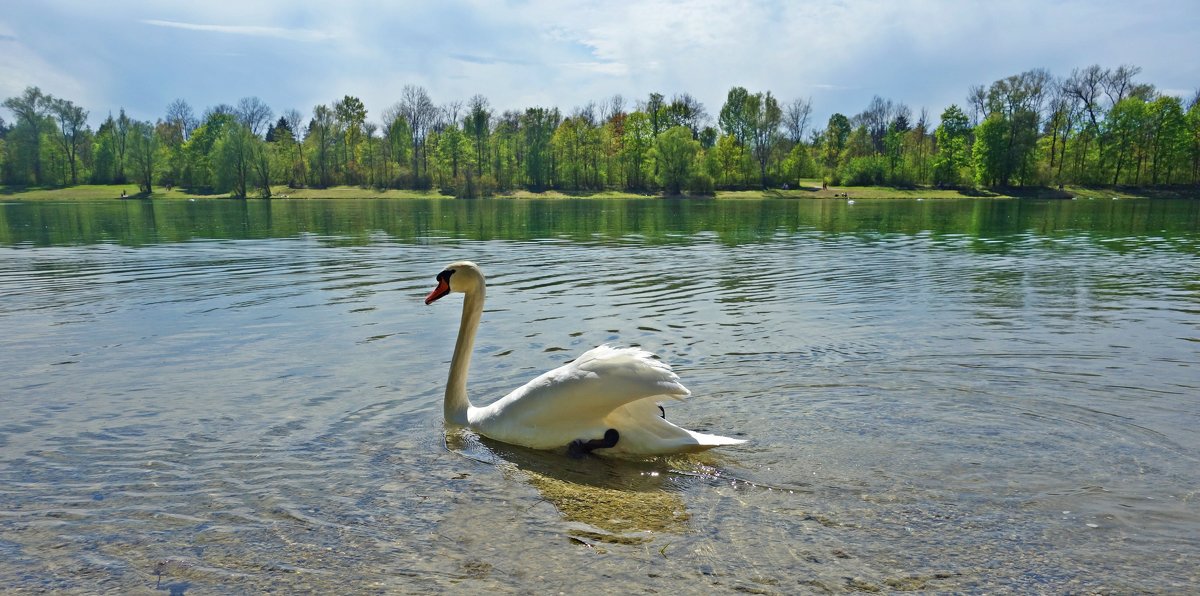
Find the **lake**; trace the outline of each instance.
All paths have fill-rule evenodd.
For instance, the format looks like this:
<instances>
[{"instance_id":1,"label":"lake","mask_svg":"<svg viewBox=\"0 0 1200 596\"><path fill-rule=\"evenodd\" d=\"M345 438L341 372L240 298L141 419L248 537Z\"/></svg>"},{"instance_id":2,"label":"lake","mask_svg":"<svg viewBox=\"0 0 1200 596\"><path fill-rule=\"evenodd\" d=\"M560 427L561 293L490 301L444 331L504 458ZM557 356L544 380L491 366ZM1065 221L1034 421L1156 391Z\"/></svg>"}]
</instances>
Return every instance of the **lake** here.
<instances>
[{"instance_id":1,"label":"lake","mask_svg":"<svg viewBox=\"0 0 1200 596\"><path fill-rule=\"evenodd\" d=\"M645 593L904 591L971 592L1185 592L1200 581L1200 201L845 200L494 200L8 202L0 206L0 582L5 590L80 593L431 593ZM623 461L514 448L443 427L441 399L461 308L459 295L422 305L444 264L474 259L489 277L488 301L470 373L472 399L483 404L599 343L645 347L673 365L694 396L665 406L668 418L686 427L750 440L698 456Z\"/></svg>"}]
</instances>

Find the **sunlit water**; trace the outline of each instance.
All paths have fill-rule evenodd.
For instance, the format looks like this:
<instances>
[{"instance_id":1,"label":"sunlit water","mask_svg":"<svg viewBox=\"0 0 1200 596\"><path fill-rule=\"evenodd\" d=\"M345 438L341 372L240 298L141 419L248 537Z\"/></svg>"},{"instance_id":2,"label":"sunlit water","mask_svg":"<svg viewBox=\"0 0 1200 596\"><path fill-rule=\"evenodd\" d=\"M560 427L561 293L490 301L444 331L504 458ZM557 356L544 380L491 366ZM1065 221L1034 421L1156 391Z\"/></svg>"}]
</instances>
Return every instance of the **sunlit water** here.
<instances>
[{"instance_id":1,"label":"sunlit water","mask_svg":"<svg viewBox=\"0 0 1200 596\"><path fill-rule=\"evenodd\" d=\"M361 592L778 593L869 590L1186 592L1200 581L1200 206L1195 202L1066 202L602 201L496 201L12 204L0 210L0 588L85 593ZM440 400L462 300L455 295L426 308L421 301L443 264L465 257L480 263L489 279L489 298L471 371L471 395L483 403L599 343L643 346L672 364L695 396L666 406L667 417L689 428L750 439L748 444L697 457L618 461L527 451L444 431Z\"/></svg>"}]
</instances>

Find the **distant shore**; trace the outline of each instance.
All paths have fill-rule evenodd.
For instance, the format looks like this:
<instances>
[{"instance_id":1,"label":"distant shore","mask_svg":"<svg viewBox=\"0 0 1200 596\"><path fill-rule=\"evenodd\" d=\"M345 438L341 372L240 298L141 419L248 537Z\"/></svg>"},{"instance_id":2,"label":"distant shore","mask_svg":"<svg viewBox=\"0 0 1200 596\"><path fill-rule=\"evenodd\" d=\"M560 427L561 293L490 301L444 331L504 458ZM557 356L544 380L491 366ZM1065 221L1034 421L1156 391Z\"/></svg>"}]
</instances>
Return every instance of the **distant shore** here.
<instances>
[{"instance_id":1,"label":"distant shore","mask_svg":"<svg viewBox=\"0 0 1200 596\"><path fill-rule=\"evenodd\" d=\"M784 189L717 191L715 199L810 198L835 199L952 199L960 198L1097 199L1177 198L1200 199L1200 188L1190 187L1155 188L1131 187L1093 187L1067 186L1061 189L1046 187L1026 187L999 189L959 189L928 187L902 188L875 186L822 188L817 180L806 180L801 186ZM228 194L201 194L178 188L156 187L149 196L138 194L135 185L78 185L53 188L29 188L0 186L0 200L33 201L47 200L58 201L134 200L193 200L230 199ZM295 189L284 186L273 188L273 199L451 199L455 197L433 190L421 191L394 189L382 190L352 186ZM497 198L537 199L578 198L616 199L664 197L663 193L637 193L620 191L570 192L551 190L540 192L520 190L496 195Z\"/></svg>"}]
</instances>

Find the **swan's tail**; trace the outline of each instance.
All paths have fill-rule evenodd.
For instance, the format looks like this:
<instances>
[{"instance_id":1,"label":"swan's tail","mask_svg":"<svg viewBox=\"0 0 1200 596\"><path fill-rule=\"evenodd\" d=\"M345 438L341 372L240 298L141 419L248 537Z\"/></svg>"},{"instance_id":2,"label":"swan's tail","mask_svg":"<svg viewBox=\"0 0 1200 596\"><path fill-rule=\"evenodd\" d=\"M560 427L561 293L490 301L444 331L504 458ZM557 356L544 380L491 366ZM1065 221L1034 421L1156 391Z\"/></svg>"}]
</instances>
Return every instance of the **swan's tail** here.
<instances>
[{"instance_id":1,"label":"swan's tail","mask_svg":"<svg viewBox=\"0 0 1200 596\"><path fill-rule=\"evenodd\" d=\"M696 451L701 451L716 447L723 446L739 445L748 442L745 440L732 438L718 435L701 433L693 431L687 429L683 429L696 441Z\"/></svg>"},{"instance_id":2,"label":"swan's tail","mask_svg":"<svg viewBox=\"0 0 1200 596\"><path fill-rule=\"evenodd\" d=\"M621 432L620 439L612 452L645 455L661 455L702 452L715 447L744 444L744 440L693 431L673 424L661 416L654 399L650 398L631 403L612 412L604 421Z\"/></svg>"}]
</instances>

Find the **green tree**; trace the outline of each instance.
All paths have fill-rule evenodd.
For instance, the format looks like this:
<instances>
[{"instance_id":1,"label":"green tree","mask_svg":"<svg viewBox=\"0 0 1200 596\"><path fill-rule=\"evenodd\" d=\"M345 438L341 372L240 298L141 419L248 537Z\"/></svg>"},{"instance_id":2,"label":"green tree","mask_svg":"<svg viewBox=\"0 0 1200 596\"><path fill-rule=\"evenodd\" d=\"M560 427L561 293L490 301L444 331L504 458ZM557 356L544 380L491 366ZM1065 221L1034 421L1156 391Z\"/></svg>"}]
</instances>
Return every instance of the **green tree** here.
<instances>
[{"instance_id":1,"label":"green tree","mask_svg":"<svg viewBox=\"0 0 1200 596\"><path fill-rule=\"evenodd\" d=\"M340 162L345 173L347 184L361 184L362 180L361 153L361 148L364 137L364 132L363 128L366 120L367 111L362 101L355 97L347 95L333 105L336 125L342 136L337 140L342 149Z\"/></svg>"},{"instance_id":2,"label":"green tree","mask_svg":"<svg viewBox=\"0 0 1200 596\"><path fill-rule=\"evenodd\" d=\"M221 110L214 110L209 112L203 123L196 128L182 148L184 159L184 169L181 181L188 186L198 189L211 189L214 185L213 151L217 142L223 135L226 128L237 124L232 113Z\"/></svg>"},{"instance_id":3,"label":"green tree","mask_svg":"<svg viewBox=\"0 0 1200 596\"><path fill-rule=\"evenodd\" d=\"M1123 99L1112 107L1105 122L1107 136L1114 141L1110 145L1113 155L1113 170L1111 184L1116 185L1120 182L1122 170L1129 162L1135 160L1139 149L1140 132L1146 127L1146 104L1141 100L1133 97ZM1136 173L1132 183L1137 184Z\"/></svg>"},{"instance_id":4,"label":"green tree","mask_svg":"<svg viewBox=\"0 0 1200 596\"><path fill-rule=\"evenodd\" d=\"M555 166L551 143L552 136L559 123L560 115L557 108L549 109L536 107L527 109L521 118L520 127L523 133L525 153L525 174L530 188L536 192L544 191L554 183Z\"/></svg>"},{"instance_id":5,"label":"green tree","mask_svg":"<svg viewBox=\"0 0 1200 596\"><path fill-rule=\"evenodd\" d=\"M56 98L48 98L49 109L58 125L58 141L68 161L70 168L72 185L78 184L79 154L82 146L90 142L90 135L87 125L87 111L68 100Z\"/></svg>"},{"instance_id":6,"label":"green tree","mask_svg":"<svg viewBox=\"0 0 1200 596\"><path fill-rule=\"evenodd\" d=\"M471 138L475 153L474 159L476 168L476 175L481 178L489 162L487 158L489 151L488 143L490 132L490 123L492 115L488 100L482 95L476 94L468 101L468 113L465 119L465 129Z\"/></svg>"},{"instance_id":7,"label":"green tree","mask_svg":"<svg viewBox=\"0 0 1200 596\"><path fill-rule=\"evenodd\" d=\"M621 152L621 159L625 176L625 188L632 190L642 190L647 187L646 176L648 156L653 146L654 140L648 115L643 112L636 111L627 115L624 121Z\"/></svg>"},{"instance_id":8,"label":"green tree","mask_svg":"<svg viewBox=\"0 0 1200 596\"><path fill-rule=\"evenodd\" d=\"M944 110L941 116L941 123L935 132L937 147L937 155L934 160L933 178L937 184L958 185L965 179L964 170L971 164L972 156L969 143L972 132L967 115L956 105L953 104Z\"/></svg>"},{"instance_id":9,"label":"green tree","mask_svg":"<svg viewBox=\"0 0 1200 596\"><path fill-rule=\"evenodd\" d=\"M665 123L667 127L684 126L690 130L694 139L700 140L701 126L707 118L707 113L703 104L698 100L689 94L685 93L673 97L671 101L663 110L665 117Z\"/></svg>"},{"instance_id":10,"label":"green tree","mask_svg":"<svg viewBox=\"0 0 1200 596\"><path fill-rule=\"evenodd\" d=\"M260 198L272 198L271 185L275 179L276 173L280 170L279 147L284 146L280 143L268 143L252 135L250 142L250 150L251 172L254 185L258 189Z\"/></svg>"},{"instance_id":11,"label":"green tree","mask_svg":"<svg viewBox=\"0 0 1200 596\"><path fill-rule=\"evenodd\" d=\"M257 158L256 146L258 139L247 126L240 122L235 122L223 129L222 134L214 146L213 173L217 192L229 192L232 198L246 198Z\"/></svg>"},{"instance_id":12,"label":"green tree","mask_svg":"<svg viewBox=\"0 0 1200 596\"><path fill-rule=\"evenodd\" d=\"M1006 174L1007 131L1008 127L1000 113L994 113L989 116L975 128L975 139L973 147L973 161L976 183L981 186L999 186L1007 181L1003 178Z\"/></svg>"},{"instance_id":13,"label":"green tree","mask_svg":"<svg viewBox=\"0 0 1200 596\"><path fill-rule=\"evenodd\" d=\"M1148 108L1150 147L1150 162L1151 183L1156 185L1161 181L1171 184L1173 171L1183 155L1187 145L1186 128L1186 119L1180 98L1172 96L1159 96Z\"/></svg>"},{"instance_id":14,"label":"green tree","mask_svg":"<svg viewBox=\"0 0 1200 596\"><path fill-rule=\"evenodd\" d=\"M738 151L737 160L731 160L741 165L742 159L742 154L748 146L752 132L750 120L751 116L746 112L749 105L750 94L744 87L736 86L728 90L726 100L719 112L718 123L723 133L733 139L732 147Z\"/></svg>"},{"instance_id":15,"label":"green tree","mask_svg":"<svg viewBox=\"0 0 1200 596\"><path fill-rule=\"evenodd\" d=\"M113 146L112 131L115 126L115 122L111 114L103 121L94 136L93 161L91 180L93 184L111 184L115 182L116 164L116 152Z\"/></svg>"},{"instance_id":16,"label":"green tree","mask_svg":"<svg viewBox=\"0 0 1200 596\"><path fill-rule=\"evenodd\" d=\"M131 128L132 120L126 113L123 107L121 107L116 122L116 126L114 130L114 135L115 147L117 155L117 168L116 181L120 183L124 182L126 178L124 167L126 160L126 154L128 150L128 138Z\"/></svg>"},{"instance_id":17,"label":"green tree","mask_svg":"<svg viewBox=\"0 0 1200 596\"><path fill-rule=\"evenodd\" d=\"M7 136L16 146L9 148L10 162L20 159L28 164L29 170L18 173L17 182L37 184L44 183L42 171L41 154L41 137L45 118L49 110L51 97L42 93L37 86L26 87L22 95L8 98L1 104L13 113L16 119L16 129Z\"/></svg>"},{"instance_id":18,"label":"green tree","mask_svg":"<svg viewBox=\"0 0 1200 596\"><path fill-rule=\"evenodd\" d=\"M402 113L394 108L384 113L385 128L383 134L388 155L398 168L403 168L408 165L412 152L412 135L407 121Z\"/></svg>"},{"instance_id":19,"label":"green tree","mask_svg":"<svg viewBox=\"0 0 1200 596\"><path fill-rule=\"evenodd\" d=\"M1186 115L1186 126L1185 135L1187 139L1187 152L1190 159L1191 167L1191 180L1193 184L1200 184L1200 102L1194 102L1189 108Z\"/></svg>"},{"instance_id":20,"label":"green tree","mask_svg":"<svg viewBox=\"0 0 1200 596\"><path fill-rule=\"evenodd\" d=\"M679 194L683 186L689 182L692 176L692 167L696 156L700 149L699 141L693 140L691 130L683 126L676 126L659 135L655 142L654 151L659 167L658 183L665 189L667 194L675 195Z\"/></svg>"},{"instance_id":21,"label":"green tree","mask_svg":"<svg viewBox=\"0 0 1200 596\"><path fill-rule=\"evenodd\" d=\"M1051 82L1050 74L1042 69L1035 69L996 81L989 87L986 97L986 106L989 114L998 114L1004 126L1003 152L995 157L998 161L998 184L1007 186L1014 177L1023 184L1034 180L1036 172L1033 166L1042 106Z\"/></svg>"},{"instance_id":22,"label":"green tree","mask_svg":"<svg viewBox=\"0 0 1200 596\"><path fill-rule=\"evenodd\" d=\"M842 153L845 151L847 142L852 131L851 123L847 117L839 113L835 113L829 118L823 138L822 164L825 169L827 178L837 170Z\"/></svg>"},{"instance_id":23,"label":"green tree","mask_svg":"<svg viewBox=\"0 0 1200 596\"><path fill-rule=\"evenodd\" d=\"M311 171L316 178L316 186L323 188L333 185L333 162L337 139L336 120L334 112L327 106L320 104L314 107L305 141L311 148L309 155L312 161Z\"/></svg>"},{"instance_id":24,"label":"green tree","mask_svg":"<svg viewBox=\"0 0 1200 596\"><path fill-rule=\"evenodd\" d=\"M438 136L438 145L439 153L443 163L451 169L451 179L456 180L459 176L459 169L460 163L469 150L469 141L456 122L452 123L440 132Z\"/></svg>"},{"instance_id":25,"label":"green tree","mask_svg":"<svg viewBox=\"0 0 1200 596\"><path fill-rule=\"evenodd\" d=\"M129 144L128 153L135 179L138 183L140 191L148 196L151 192L159 156L159 140L156 134L154 125L149 122L131 121L128 140Z\"/></svg>"},{"instance_id":26,"label":"green tree","mask_svg":"<svg viewBox=\"0 0 1200 596\"><path fill-rule=\"evenodd\" d=\"M815 175L815 165L813 161L809 147L803 143L797 143L793 145L784 162L784 169L789 183L799 185L801 179L811 177Z\"/></svg>"},{"instance_id":27,"label":"green tree","mask_svg":"<svg viewBox=\"0 0 1200 596\"><path fill-rule=\"evenodd\" d=\"M751 150L754 157L759 166L761 186L764 189L768 188L767 169L768 163L779 137L779 130L782 120L782 111L777 102L770 92L749 95L745 98L746 103L743 113L745 117Z\"/></svg>"}]
</instances>

